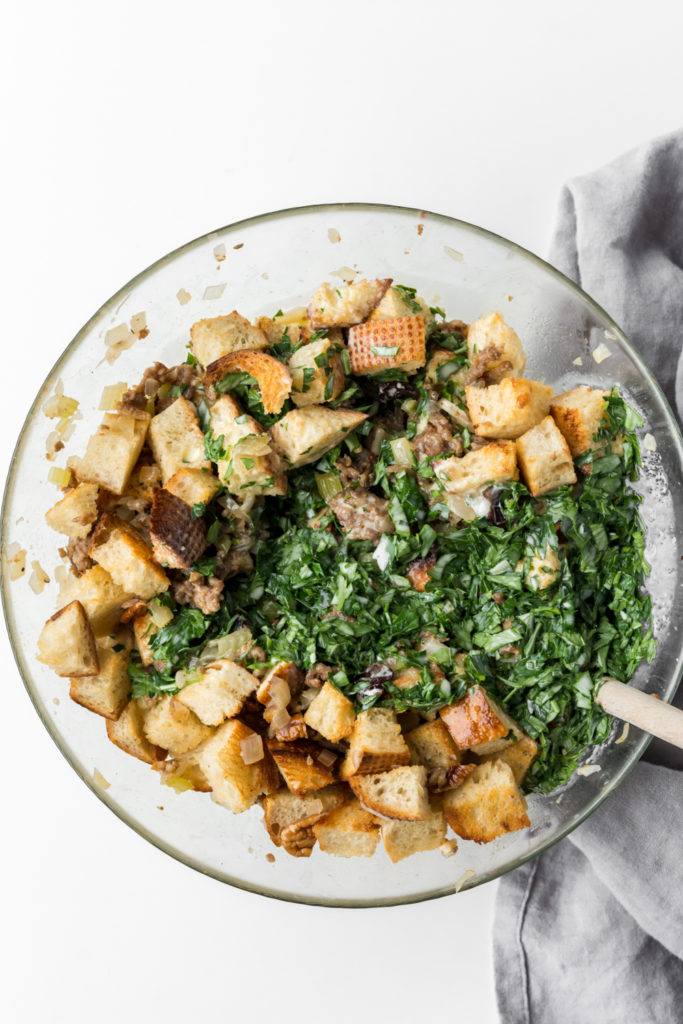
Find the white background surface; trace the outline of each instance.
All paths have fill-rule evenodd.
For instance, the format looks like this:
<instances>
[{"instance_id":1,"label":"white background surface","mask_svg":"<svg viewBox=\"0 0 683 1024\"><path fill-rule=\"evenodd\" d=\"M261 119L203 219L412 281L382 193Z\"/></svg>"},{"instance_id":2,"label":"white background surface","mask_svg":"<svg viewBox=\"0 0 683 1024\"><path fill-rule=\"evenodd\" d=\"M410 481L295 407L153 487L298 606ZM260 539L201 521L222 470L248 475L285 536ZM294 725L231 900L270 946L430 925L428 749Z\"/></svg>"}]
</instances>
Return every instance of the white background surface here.
<instances>
[{"instance_id":1,"label":"white background surface","mask_svg":"<svg viewBox=\"0 0 683 1024\"><path fill-rule=\"evenodd\" d=\"M11 4L4 14L0 62L3 90L1 267L4 360L0 470L5 473L18 429L39 384L64 346L101 302L144 266L188 239L242 217L292 205L345 199L392 202L444 212L484 225L542 254L547 248L559 186L567 177L588 171L653 135L677 128L681 118L681 5L663 2L484 3L408 2L183 2L49 3ZM289 906L228 889L177 864L138 838L96 800L62 759L31 708L3 633L3 840L0 846L1 924L0 1013L7 1022L61 1021L86 1022L218 1020L343 1021L430 1019L495 1022L491 939L495 885L445 900L403 909L346 912Z\"/></svg>"}]
</instances>

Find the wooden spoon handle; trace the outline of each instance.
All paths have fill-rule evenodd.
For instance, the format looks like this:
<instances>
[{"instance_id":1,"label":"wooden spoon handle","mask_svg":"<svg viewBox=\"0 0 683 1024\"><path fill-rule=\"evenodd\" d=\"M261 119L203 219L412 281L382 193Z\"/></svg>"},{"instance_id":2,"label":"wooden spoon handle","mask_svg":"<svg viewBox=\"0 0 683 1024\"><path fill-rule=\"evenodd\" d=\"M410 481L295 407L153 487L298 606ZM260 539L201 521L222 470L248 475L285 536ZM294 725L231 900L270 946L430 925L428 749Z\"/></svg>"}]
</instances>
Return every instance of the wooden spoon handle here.
<instances>
[{"instance_id":1,"label":"wooden spoon handle","mask_svg":"<svg viewBox=\"0 0 683 1024\"><path fill-rule=\"evenodd\" d=\"M626 721L659 738L683 750L683 712L649 694L645 693L614 679L608 678L597 693L596 700L609 714Z\"/></svg>"}]
</instances>

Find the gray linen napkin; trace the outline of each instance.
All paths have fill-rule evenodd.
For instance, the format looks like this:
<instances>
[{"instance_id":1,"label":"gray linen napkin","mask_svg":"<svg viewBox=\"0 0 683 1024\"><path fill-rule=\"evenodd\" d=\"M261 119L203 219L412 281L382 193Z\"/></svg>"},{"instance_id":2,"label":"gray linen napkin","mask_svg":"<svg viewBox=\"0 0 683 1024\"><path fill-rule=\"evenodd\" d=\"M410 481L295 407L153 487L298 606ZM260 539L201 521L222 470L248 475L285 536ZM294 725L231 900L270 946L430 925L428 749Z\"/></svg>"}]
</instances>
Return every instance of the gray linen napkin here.
<instances>
[{"instance_id":1,"label":"gray linen napkin","mask_svg":"<svg viewBox=\"0 0 683 1024\"><path fill-rule=\"evenodd\" d=\"M503 1024L679 1024L683 1019L683 805L680 773L666 765L665 748L649 748L658 764L640 762L615 794L565 841L501 880L497 902L494 935L497 1000ZM683 132L676 132L626 154L599 171L571 181L562 191L558 220L550 260L591 294L621 325L658 378L680 420L683 413ZM667 763L682 767L673 757Z\"/></svg>"}]
</instances>

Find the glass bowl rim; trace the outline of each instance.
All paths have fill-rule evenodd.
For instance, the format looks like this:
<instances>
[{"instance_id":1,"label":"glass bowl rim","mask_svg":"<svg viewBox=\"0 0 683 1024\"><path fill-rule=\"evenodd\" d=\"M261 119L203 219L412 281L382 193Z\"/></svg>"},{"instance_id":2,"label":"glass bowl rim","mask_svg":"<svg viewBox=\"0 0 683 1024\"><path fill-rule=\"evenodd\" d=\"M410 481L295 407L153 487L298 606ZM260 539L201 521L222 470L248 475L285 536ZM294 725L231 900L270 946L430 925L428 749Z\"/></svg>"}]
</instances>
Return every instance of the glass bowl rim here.
<instances>
[{"instance_id":1,"label":"glass bowl rim","mask_svg":"<svg viewBox=\"0 0 683 1024\"><path fill-rule=\"evenodd\" d=\"M435 220L507 247L543 270L576 296L595 314L606 321L659 399L669 431L678 448L679 462L683 467L683 437L675 416L658 382L624 332L603 307L572 280L533 252L503 236L467 221L428 210L391 204L356 202L339 202L289 207L245 218L197 236L154 261L131 278L98 308L59 355L36 394L22 425L9 464L0 513L3 557L7 541L7 522L9 498L13 491L15 471L21 456L26 431L39 407L46 386L96 322L132 288L142 282L163 265L224 233L301 214L348 211L395 214ZM66 761L95 796L138 835L169 856L198 872L241 890L290 903L324 907L356 909L398 906L427 901L455 894L453 885L398 898L349 900L306 897L263 886L253 885L220 871L208 868L195 858L180 851L147 829L108 795L81 766L77 758L62 738L56 725L42 710L33 693L15 629L7 574L2 573L2 601L4 618L14 658L26 691L44 727ZM511 863L468 880L459 891L465 891L500 877L547 851L582 824L622 782L642 756L652 737L644 733L625 764L585 806L580 813L537 849L516 857ZM683 675L683 657L679 656L676 669L667 687L665 698L672 701Z\"/></svg>"}]
</instances>

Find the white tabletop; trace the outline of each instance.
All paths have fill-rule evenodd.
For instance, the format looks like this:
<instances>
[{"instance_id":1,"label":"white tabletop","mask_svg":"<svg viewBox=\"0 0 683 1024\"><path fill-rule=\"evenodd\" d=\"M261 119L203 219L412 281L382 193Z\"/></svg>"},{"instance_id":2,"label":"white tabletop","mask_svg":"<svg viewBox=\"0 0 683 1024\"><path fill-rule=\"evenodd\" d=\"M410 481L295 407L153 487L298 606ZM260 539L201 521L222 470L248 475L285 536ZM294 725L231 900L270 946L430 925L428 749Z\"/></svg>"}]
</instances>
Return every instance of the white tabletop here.
<instances>
[{"instance_id":1,"label":"white tabletop","mask_svg":"<svg viewBox=\"0 0 683 1024\"><path fill-rule=\"evenodd\" d=\"M0 469L5 472L19 427L37 387L67 342L101 302L144 266L189 238L254 213L321 201L366 200L422 207L479 223L543 254L547 249L560 184L650 137L679 126L681 9L663 0L562 4L493 2L465 5L438 0L342 3L264 0L258 3L120 0L115 4L39 0L4 15L4 82L2 264L5 382L1 406ZM0 850L4 953L0 958L0 1008L13 1024L49 1020L91 1021L211 1019L301 1021L368 1021L379 1012L389 1020L496 1021L491 946L495 886L406 909L354 912L290 906L231 890L176 863L140 839L93 797L58 753L29 704L3 633L3 799L6 828Z\"/></svg>"}]
</instances>

